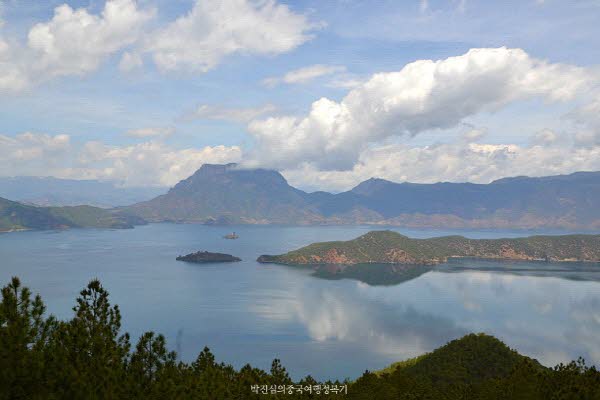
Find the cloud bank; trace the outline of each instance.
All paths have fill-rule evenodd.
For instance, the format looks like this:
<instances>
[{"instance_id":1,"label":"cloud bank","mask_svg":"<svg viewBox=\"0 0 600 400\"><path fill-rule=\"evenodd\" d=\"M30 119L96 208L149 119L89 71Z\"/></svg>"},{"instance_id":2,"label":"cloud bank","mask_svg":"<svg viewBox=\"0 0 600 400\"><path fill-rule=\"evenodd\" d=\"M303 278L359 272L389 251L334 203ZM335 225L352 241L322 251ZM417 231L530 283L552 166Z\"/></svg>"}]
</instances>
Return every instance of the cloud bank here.
<instances>
[{"instance_id":1,"label":"cloud bank","mask_svg":"<svg viewBox=\"0 0 600 400\"><path fill-rule=\"evenodd\" d=\"M90 141L82 144L74 143L68 134L52 135L27 132L11 137L0 134L0 171L2 176L53 176L61 178L110 180L121 182L124 186L170 186L189 176L205 163L217 163L240 162L242 151L238 146L208 146L201 148L190 148L176 149L159 141L149 141L132 145L115 146L96 141Z\"/></svg>"},{"instance_id":2,"label":"cloud bank","mask_svg":"<svg viewBox=\"0 0 600 400\"><path fill-rule=\"evenodd\" d=\"M74 9L66 3L56 7L50 21L37 23L29 29L25 43L18 40L9 40L0 34L0 91L17 92L44 81L61 76L82 75L95 71L109 57L120 53L119 70L126 72L143 66L145 54L149 54L158 68L163 71L176 71L205 72L215 67L229 54L241 54L276 55L290 51L314 37L311 32L321 26L308 20L305 15L294 13L288 6L269 0L257 2L249 0L197 0L188 13L165 25L152 30L147 23L156 16L156 8L142 7L134 0L107 0L99 15L92 14L85 8Z\"/></svg>"},{"instance_id":3,"label":"cloud bank","mask_svg":"<svg viewBox=\"0 0 600 400\"><path fill-rule=\"evenodd\" d=\"M551 63L531 57L522 50L502 47L493 49L472 49L463 55L438 61L422 60L407 64L401 71L375 74L366 82L353 89L339 102L324 98L315 101L305 117L285 116L252 121L247 128L256 141L260 157L255 163L283 169L288 169L307 162L322 169L351 169L367 146L393 136L413 136L425 131L455 127L466 118L487 111L494 111L514 101L538 97L550 102L571 100L584 89L592 76L588 70L576 66Z\"/></svg>"},{"instance_id":4,"label":"cloud bank","mask_svg":"<svg viewBox=\"0 0 600 400\"><path fill-rule=\"evenodd\" d=\"M360 153L358 162L349 170L321 170L309 163L283 172L292 185L315 190L345 191L350 189L362 181L374 177L400 182L436 183L441 181L485 183L508 176L542 176L572 173L578 171L600 171L600 146L587 147L573 146L565 146L561 144L521 146L513 144L460 143L441 144L418 147L404 144L383 145L368 149Z\"/></svg>"}]
</instances>

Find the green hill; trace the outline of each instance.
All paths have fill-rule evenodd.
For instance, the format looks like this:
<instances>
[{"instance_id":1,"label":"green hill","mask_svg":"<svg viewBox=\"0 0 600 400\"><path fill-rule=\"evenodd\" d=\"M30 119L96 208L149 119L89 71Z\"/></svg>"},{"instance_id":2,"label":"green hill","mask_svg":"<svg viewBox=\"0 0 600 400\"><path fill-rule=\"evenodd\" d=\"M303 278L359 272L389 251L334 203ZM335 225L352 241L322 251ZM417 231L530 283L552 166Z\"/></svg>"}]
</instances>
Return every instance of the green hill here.
<instances>
[{"instance_id":1,"label":"green hill","mask_svg":"<svg viewBox=\"0 0 600 400\"><path fill-rule=\"evenodd\" d=\"M587 368L583 362L577 363L573 362L553 368L546 368L535 360L519 354L494 337L483 334L470 334L462 338L454 340L430 353L405 361L393 364L386 369L372 373L368 371L351 385L352 391L349 399L395 399L400 398L423 399L545 399L551 398L570 399L596 398L600 393L600 376L595 368Z\"/></svg>"},{"instance_id":2,"label":"green hill","mask_svg":"<svg viewBox=\"0 0 600 400\"><path fill-rule=\"evenodd\" d=\"M389 368L375 373L381 376L393 373L400 369L406 374L423 377L435 384L446 385L456 383L478 383L488 379L508 376L514 367L524 361L530 361L541 369L545 368L536 361L521 355L507 346L495 337L480 333L481 334L470 334L459 339L452 341L430 353L425 354L413 359L393 364Z\"/></svg>"},{"instance_id":3,"label":"green hill","mask_svg":"<svg viewBox=\"0 0 600 400\"><path fill-rule=\"evenodd\" d=\"M141 218L129 216L117 211L107 210L90 206L46 207L38 207L0 198L0 232L19 230L36 230L78 228L130 228L136 224L140 224L144 222Z\"/></svg>"},{"instance_id":4,"label":"green hill","mask_svg":"<svg viewBox=\"0 0 600 400\"><path fill-rule=\"evenodd\" d=\"M533 236L524 238L502 239L470 239L460 236L450 236L427 239L413 239L392 231L372 231L353 240L347 241L315 243L297 250L281 255L264 255L259 257L258 261L286 264L312 265L335 264L353 265L358 264L398 264L431 265L442 263L453 257L468 257L493 259L556 261L573 261L600 262L600 235Z\"/></svg>"}]
</instances>

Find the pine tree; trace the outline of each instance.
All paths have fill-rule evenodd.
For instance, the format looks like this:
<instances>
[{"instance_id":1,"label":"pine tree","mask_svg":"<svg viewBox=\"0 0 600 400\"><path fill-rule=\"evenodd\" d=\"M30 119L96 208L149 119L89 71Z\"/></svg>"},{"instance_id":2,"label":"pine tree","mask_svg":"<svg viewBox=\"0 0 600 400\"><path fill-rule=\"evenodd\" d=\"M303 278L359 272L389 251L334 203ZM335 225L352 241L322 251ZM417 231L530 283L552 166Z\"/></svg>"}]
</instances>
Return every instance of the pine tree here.
<instances>
[{"instance_id":1,"label":"pine tree","mask_svg":"<svg viewBox=\"0 0 600 400\"><path fill-rule=\"evenodd\" d=\"M0 304L0 383L0 399L28 399L35 398L44 390L44 376L45 368L43 354L51 332L55 325L55 318L44 319L45 306L38 294L31 301L31 293L28 288L22 287L18 278L14 277L9 285L2 289L2 300Z\"/></svg>"}]
</instances>

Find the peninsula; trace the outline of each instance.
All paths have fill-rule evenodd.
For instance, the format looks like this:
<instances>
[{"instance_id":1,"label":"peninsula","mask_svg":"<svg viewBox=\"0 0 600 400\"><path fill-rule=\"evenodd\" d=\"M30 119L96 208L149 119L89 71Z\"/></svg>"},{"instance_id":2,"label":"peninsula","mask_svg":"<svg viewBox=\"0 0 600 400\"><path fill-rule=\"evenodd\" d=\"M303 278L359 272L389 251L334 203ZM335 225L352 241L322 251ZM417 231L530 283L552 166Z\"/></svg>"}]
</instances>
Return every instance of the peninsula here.
<instances>
[{"instance_id":1,"label":"peninsula","mask_svg":"<svg viewBox=\"0 0 600 400\"><path fill-rule=\"evenodd\" d=\"M25 204L5 199L0 197L0 232L9 232L27 230L50 230L76 228L96 228L119 229L132 228L136 225L141 225L146 223L142 218L128 214L121 210L109 210L85 205L77 206L51 207L42 207Z\"/></svg>"},{"instance_id":2,"label":"peninsula","mask_svg":"<svg viewBox=\"0 0 600 400\"><path fill-rule=\"evenodd\" d=\"M197 252L188 254L184 256L179 256L175 259L178 261L182 261L196 263L211 263L234 262L238 262L242 260L237 257L228 254L220 253L213 253L205 251L199 251Z\"/></svg>"},{"instance_id":3,"label":"peninsula","mask_svg":"<svg viewBox=\"0 0 600 400\"><path fill-rule=\"evenodd\" d=\"M524 238L488 239L470 239L460 236L449 236L426 239L414 239L392 231L372 231L353 240L345 241L315 243L297 250L280 255L261 255L257 261L263 263L275 263L293 265L316 265L339 264L343 265L370 264L434 265L446 262L450 258L471 258L560 262L600 262L600 235L533 236Z\"/></svg>"}]
</instances>

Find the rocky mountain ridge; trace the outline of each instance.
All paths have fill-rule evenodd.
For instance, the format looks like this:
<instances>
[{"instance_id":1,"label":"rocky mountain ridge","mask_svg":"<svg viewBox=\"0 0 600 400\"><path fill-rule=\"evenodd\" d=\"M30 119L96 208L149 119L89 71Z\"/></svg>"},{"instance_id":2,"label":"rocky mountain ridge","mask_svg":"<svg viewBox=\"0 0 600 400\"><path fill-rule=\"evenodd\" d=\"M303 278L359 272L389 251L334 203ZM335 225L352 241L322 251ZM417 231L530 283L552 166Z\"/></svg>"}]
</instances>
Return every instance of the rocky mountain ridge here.
<instances>
[{"instance_id":1,"label":"rocky mountain ridge","mask_svg":"<svg viewBox=\"0 0 600 400\"><path fill-rule=\"evenodd\" d=\"M581 172L568 175L537 178L520 177L500 179L489 184L457 183L446 182L431 184L397 183L375 178L363 182L351 190L336 194L321 192L308 193L291 186L279 172L265 169L244 169L235 164L219 165L205 164L193 175L177 184L164 195L123 208L128 212L154 222L168 221L213 224L285 224L304 225L327 224L363 224L429 228L476 229L543 229L600 230L600 172Z\"/></svg>"}]
</instances>

